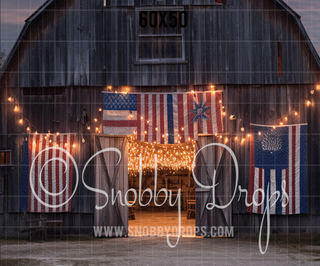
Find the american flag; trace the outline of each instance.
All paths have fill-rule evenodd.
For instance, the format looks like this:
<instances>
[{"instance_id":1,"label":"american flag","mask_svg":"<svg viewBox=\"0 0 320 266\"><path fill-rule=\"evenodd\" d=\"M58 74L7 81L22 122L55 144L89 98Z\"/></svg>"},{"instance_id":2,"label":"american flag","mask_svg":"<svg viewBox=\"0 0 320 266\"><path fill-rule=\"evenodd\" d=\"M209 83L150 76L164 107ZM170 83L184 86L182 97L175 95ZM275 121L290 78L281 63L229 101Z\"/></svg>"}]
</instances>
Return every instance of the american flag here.
<instances>
[{"instance_id":1,"label":"american flag","mask_svg":"<svg viewBox=\"0 0 320 266\"><path fill-rule=\"evenodd\" d=\"M23 143L23 160L21 186L21 210L24 208L31 212L67 212L71 211L71 199L68 203L64 204L71 196L72 190L73 164L70 156L73 152L74 139L74 135L70 134L35 134L29 136L28 140ZM61 204L63 206L54 207Z\"/></svg>"},{"instance_id":2,"label":"american flag","mask_svg":"<svg viewBox=\"0 0 320 266\"><path fill-rule=\"evenodd\" d=\"M270 214L304 214L308 212L307 195L307 125L303 124L301 125L295 125L276 127L277 128L266 126L252 125L252 133L250 145L250 169L248 202L251 203L253 198L257 204L263 201L263 194L257 190L262 189L266 197L267 193L267 188L269 185L269 197L278 190L279 192L279 198L276 203L276 195L270 199ZM251 205L247 210L254 213L263 213L266 206L266 198L260 206Z\"/></svg>"},{"instance_id":3,"label":"american flag","mask_svg":"<svg viewBox=\"0 0 320 266\"><path fill-rule=\"evenodd\" d=\"M104 95L103 128L103 133L111 135L130 135L136 132L138 141L153 142L164 144L173 144L179 142L186 142L188 138L197 139L198 134L213 134L222 132L221 105L222 92L203 92L181 93L138 93L134 94L110 93L105 92Z\"/></svg>"}]
</instances>

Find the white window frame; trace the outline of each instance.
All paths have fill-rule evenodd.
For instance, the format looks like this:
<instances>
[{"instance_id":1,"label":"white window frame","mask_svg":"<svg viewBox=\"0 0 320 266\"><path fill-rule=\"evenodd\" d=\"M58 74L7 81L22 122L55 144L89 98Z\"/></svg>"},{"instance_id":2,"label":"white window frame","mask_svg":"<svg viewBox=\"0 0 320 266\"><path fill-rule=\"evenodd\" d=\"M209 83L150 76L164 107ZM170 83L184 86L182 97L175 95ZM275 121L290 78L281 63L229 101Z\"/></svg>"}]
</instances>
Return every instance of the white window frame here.
<instances>
[{"instance_id":1,"label":"white window frame","mask_svg":"<svg viewBox=\"0 0 320 266\"><path fill-rule=\"evenodd\" d=\"M186 60L185 51L185 28L181 28L181 33L175 34L140 34L140 30L139 19L140 11L184 11L184 7L176 6L167 6L157 7L151 6L153 7L147 6L149 7L140 7L135 9L136 13L136 50L136 57L135 64L185 64L189 62ZM181 58L154 58L150 59L140 58L140 38L157 37L167 37L165 36L181 37Z\"/></svg>"}]
</instances>

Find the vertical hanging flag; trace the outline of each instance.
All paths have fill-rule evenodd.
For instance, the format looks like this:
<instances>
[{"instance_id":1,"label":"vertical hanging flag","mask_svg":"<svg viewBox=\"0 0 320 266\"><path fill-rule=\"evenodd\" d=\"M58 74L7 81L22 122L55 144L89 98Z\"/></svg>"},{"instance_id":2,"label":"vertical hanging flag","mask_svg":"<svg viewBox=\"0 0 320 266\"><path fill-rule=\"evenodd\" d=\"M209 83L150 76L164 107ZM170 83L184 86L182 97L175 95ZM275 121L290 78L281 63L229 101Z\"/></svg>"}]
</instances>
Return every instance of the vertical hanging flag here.
<instances>
[{"instance_id":1,"label":"vertical hanging flag","mask_svg":"<svg viewBox=\"0 0 320 266\"><path fill-rule=\"evenodd\" d=\"M137 139L146 142L155 142L165 144L172 144L180 142L186 142L188 138L197 139L198 133L209 134L222 133L221 104L221 100L222 96L221 92L203 92L181 93L142 93L132 94L112 93L104 92L103 133L113 135L131 135L135 131L137 135Z\"/></svg>"},{"instance_id":2,"label":"vertical hanging flag","mask_svg":"<svg viewBox=\"0 0 320 266\"><path fill-rule=\"evenodd\" d=\"M74 135L68 134L53 135L39 134L30 135L27 141L24 141L23 148L23 159L20 198L20 210L26 209L30 212L67 212L71 211L71 200L69 200L72 194L73 165L71 157L73 152L74 139Z\"/></svg>"},{"instance_id":3,"label":"vertical hanging flag","mask_svg":"<svg viewBox=\"0 0 320 266\"><path fill-rule=\"evenodd\" d=\"M267 200L267 189L269 186L270 206L270 214L304 214L308 212L307 193L307 124L295 125L277 127L267 126L252 125L252 132L250 146L250 170L248 203L254 202L257 203L248 207L247 211L255 213L263 213L265 209Z\"/></svg>"}]
</instances>

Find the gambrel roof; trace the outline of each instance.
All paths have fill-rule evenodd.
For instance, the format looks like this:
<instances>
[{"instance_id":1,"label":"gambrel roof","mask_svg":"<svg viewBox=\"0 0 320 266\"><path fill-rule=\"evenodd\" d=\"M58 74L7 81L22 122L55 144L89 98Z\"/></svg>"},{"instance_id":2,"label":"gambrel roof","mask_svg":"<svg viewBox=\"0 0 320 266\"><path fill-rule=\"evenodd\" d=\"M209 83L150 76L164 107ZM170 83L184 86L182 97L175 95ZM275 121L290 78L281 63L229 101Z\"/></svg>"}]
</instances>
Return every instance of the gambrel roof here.
<instances>
[{"instance_id":1,"label":"gambrel roof","mask_svg":"<svg viewBox=\"0 0 320 266\"><path fill-rule=\"evenodd\" d=\"M196 57L200 58L202 57L198 53L199 48L191 49L195 48L190 44L186 44L186 53L190 53L186 57L188 64L180 66L175 65L171 71L175 73L179 72L184 73L189 73L189 77L183 77L178 80L174 80L171 76L166 77L160 76L155 79L151 79L144 81L140 81L144 78L139 77L139 80L135 80L136 72L140 73L143 67L135 62L136 58L124 58L120 58L120 54L124 54L124 51L116 51L118 57L113 59L122 64L122 67L117 64L117 69L108 66L108 65L114 56L112 54L114 49L106 51L106 55L101 56L101 51L98 51L99 56L97 58L90 50L90 54L85 55L86 58L80 59L70 63L73 65L83 65L87 63L87 61L96 62L96 66L91 63L83 67L84 69L77 68L75 69L71 69L71 72L79 72L79 77L75 75L66 77L61 83L54 85L59 86L81 85L90 86L103 86L107 79L109 85L122 85L126 84L139 85L174 85L191 83L196 84L214 83L216 84L237 83L237 81L242 84L249 83L264 83L268 84L283 83L313 83L314 79L310 80L309 75L307 78L303 77L299 78L295 73L304 73L306 66L301 63L306 60L301 57L296 60L288 62L287 77L285 73L281 81L277 80L276 69L278 63L272 63L272 65L261 66L259 65L256 68L255 64L259 64L259 58L255 55L252 54L251 58L246 58L248 54L245 54L243 58L241 49L248 50L247 47L242 48L238 51L231 46L227 48L218 46L216 55L212 55L215 60L219 60L219 62L212 62L212 65L208 65L208 60L213 61L209 57L207 58L208 51L203 51L205 57L201 63L201 67L195 66ZM40 18L44 11L49 10L49 6L58 5L60 1L48 0L25 21L25 24L14 46L10 52L1 70L0 77L1 78L11 63L12 59L17 53L22 42L27 39L34 27L29 27L36 19ZM301 42L305 42L312 55L312 57L316 64L318 69L311 63L305 63L312 66L310 72L313 76L317 72L320 67L320 58L309 37L300 19L300 16L282 0L267 0L270 2L274 2L276 8L282 7L293 18L297 25L304 40L297 38L297 40L287 40L288 43ZM137 29L134 28L134 24L129 26L133 28L133 32L129 32L131 29L126 32L121 34L126 36L122 39L115 40L119 43L127 42L128 47L124 47L124 50L132 52L133 48L128 46L137 41L134 39L124 39L129 35L134 36L138 35ZM15 86L23 87L26 86L47 86L56 82L41 81L41 82L29 85L25 83L15 84ZM295 55L296 49L299 49L300 45L293 49L285 51L287 57L286 60L290 60L297 55ZM208 37L201 37L198 41L204 43L214 42L219 43L219 41L214 40L214 37L210 39L205 39ZM106 24L107 17L97 23L97 18L93 18L93 21L88 24ZM196 32L196 29L192 29L186 39L188 40L192 39ZM277 36L272 40L270 39L270 45L269 50L274 49ZM220 42L220 46L225 41L225 43L232 43L227 39L230 35L225 35ZM156 66L156 72L160 73L166 71L164 66ZM127 18L123 17L120 23L132 23L130 21L133 17ZM43 71L48 72L52 71L54 67L49 67L50 71L45 68L40 69L32 72L40 72ZM273 77L267 76L259 78L260 73L273 73ZM229 55L229 50L238 54L238 58L233 58ZM142 70L146 72L144 73L153 72L154 75L154 66L149 66L148 70ZM271 61L276 61L270 56L275 53L273 51L269 51L270 54L265 54L265 56L269 56ZM225 56L230 57L228 59L221 57L225 55L221 52L221 49L227 49ZM70 71L70 69L62 68L54 71L58 72ZM128 75L120 76L115 76L114 73L129 73ZM205 78L201 77L199 73L211 73L207 76ZM252 36L249 36L244 43L240 37L241 44L248 42ZM31 72L32 71L24 66L23 72ZM112 32L110 36L103 36L104 40L110 40ZM102 1L98 1L90 6L96 5L95 8L101 8L96 6ZM107 73L106 77L101 79L98 75L103 76L105 72ZM251 79L252 73L254 76L256 72L257 79ZM249 52L255 52L255 47L251 47ZM238 73L237 76L232 79L232 73ZM300 68L290 69L298 64ZM226 18L221 16L219 23ZM243 63L236 64L233 62L241 61ZM230 40L235 43L236 37ZM245 2L250 2L250 0L239 0ZM265 0L261 1L261 5L265 4ZM34 57L31 51L30 53L30 58ZM119 80L123 80L123 84L119 84ZM181 4L184 1L191 1L189 0L180 0ZM86 30L91 32L94 27ZM81 22L78 28L81 32ZM123 30L123 25L118 26ZM45 48L40 48L41 53ZM244 73L240 78L239 73ZM197 12L200 6L196 6ZM219 10L225 11L228 9L220 9ZM96 73L96 76L92 76L95 75L89 73ZM82 25L85 27L90 27L87 25ZM206 47L206 49L211 49L210 47ZM83 41L79 38L79 42ZM261 39L261 43L265 42ZM91 49L99 49L95 47ZM112 61L111 65L115 65ZM225 17L225 14L220 15ZM109 32L105 33L102 34L109 34ZM21 80L26 80L23 77ZM213 34L214 35L214 30L212 30ZM228 0L231 2L234 0ZM262 32L265 29L261 29ZM236 34L240 34L238 31ZM90 40L84 40L88 42ZM306 53L306 51L300 53ZM256 63L254 61L256 57ZM250 62L245 60L251 60ZM226 26L222 24L221 26Z\"/></svg>"}]
</instances>

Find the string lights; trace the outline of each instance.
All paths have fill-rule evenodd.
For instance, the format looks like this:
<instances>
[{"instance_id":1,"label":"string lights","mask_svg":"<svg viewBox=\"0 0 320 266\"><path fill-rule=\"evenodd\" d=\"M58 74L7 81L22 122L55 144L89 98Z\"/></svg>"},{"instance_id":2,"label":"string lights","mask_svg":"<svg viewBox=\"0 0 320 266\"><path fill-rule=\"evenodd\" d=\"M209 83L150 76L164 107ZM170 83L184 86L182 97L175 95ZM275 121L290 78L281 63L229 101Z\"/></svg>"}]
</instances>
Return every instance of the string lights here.
<instances>
[{"instance_id":1,"label":"string lights","mask_svg":"<svg viewBox=\"0 0 320 266\"><path fill-rule=\"evenodd\" d=\"M37 129L32 125L28 119L24 117L20 110L20 107L16 100L13 96L6 98L10 104L10 109L19 114L20 114L18 121L19 125L26 125L25 131L30 134ZM87 121L87 123L83 123L85 127L84 128L85 131L90 132L101 133L102 129L102 121L103 117L102 113L104 108L98 108L96 116L91 121ZM246 140L246 138L250 138L250 133L245 128L242 123L238 136L231 136L227 134L223 136L220 134L215 136L221 139L224 138L223 143L229 143L233 140L239 141L240 143L244 143ZM278 126L283 126L293 121L297 121L297 117L299 116L299 112L296 110L292 110L283 117L275 121L274 128ZM157 148L149 148L152 149L161 150L161 149L165 150L169 152L170 145L166 148L160 147L158 146L162 144L150 144L147 143L143 144L139 144L140 149L146 149L146 153L149 155L150 151L147 145L152 145ZM150 132L155 131L159 131L159 127L152 127L150 121L145 118L141 115L140 120L148 120L144 122L147 122L148 126L143 133L146 135ZM230 111L226 106L222 106L222 100L219 100L221 108L221 114L224 118ZM314 106L312 99L305 98L302 103L307 107L311 107ZM177 158L171 160L168 168L175 170L182 166L179 165L177 166L173 166L178 159ZM310 92L310 96L316 94L320 89L320 84L317 84ZM134 114L130 110L128 115L130 119L139 119ZM215 92L216 86L214 85L208 85L213 93ZM127 93L130 91L128 87L124 87L125 91L119 92L120 93ZM191 90L190 92L195 94L202 91ZM110 85L106 88L111 91L113 89ZM189 137L187 141L193 143L193 142ZM161 134L162 138L165 138L165 134ZM186 130L182 126L181 131ZM82 143L85 143L85 139L82 139ZM180 141L178 140L179 145L186 145L184 144L180 144ZM135 143L135 148L137 149L136 145L139 145ZM180 140L182 136L178 136ZM29 123L25 123L26 120ZM232 114L230 118L233 116ZM192 166L188 167L188 169Z\"/></svg>"},{"instance_id":2,"label":"string lights","mask_svg":"<svg viewBox=\"0 0 320 266\"><path fill-rule=\"evenodd\" d=\"M22 111L20 108L19 104L15 99L13 96L11 96L7 98L7 100L9 103L14 105L13 111L19 114L18 124L21 126L25 124L27 124L26 129L25 127L25 132L29 134L32 134L33 131L36 136L38 133L38 131L36 127L24 116ZM92 120L96 123L99 121L97 117L99 117L99 115L102 119L102 113L103 109L99 107L96 117ZM85 128L85 129L89 131L91 130L90 121L87 121ZM95 133L101 133L101 131L99 127L96 127ZM48 131L47 138L48 140L50 137L50 131ZM85 139L83 138L82 137L82 141L83 145L85 143ZM57 136L59 136L59 133L56 133Z\"/></svg>"},{"instance_id":3,"label":"string lights","mask_svg":"<svg viewBox=\"0 0 320 266\"><path fill-rule=\"evenodd\" d=\"M128 168L130 177L136 177L139 173L139 155L141 154L143 159L142 164L143 174L154 173L155 164L154 155L157 154L157 160L158 172L167 172L173 173L180 170L191 170L193 161L195 154L195 141L193 140L186 143L180 144L160 144L137 141L136 136L132 135L128 137Z\"/></svg>"}]
</instances>

